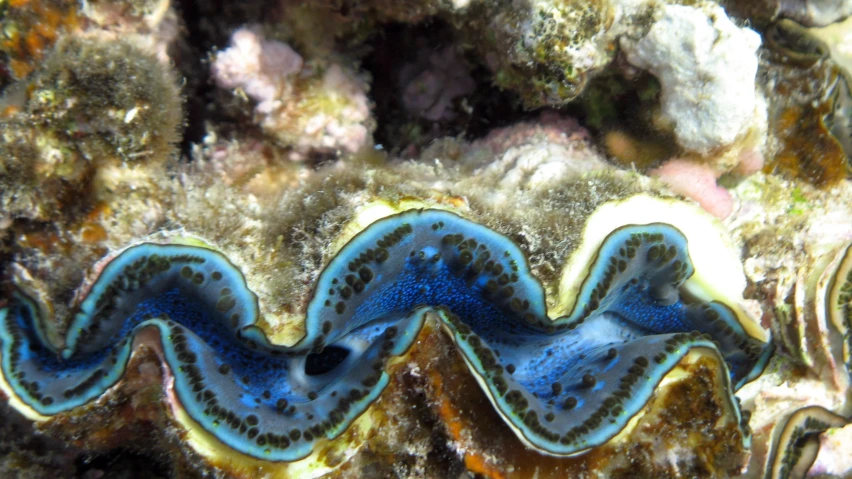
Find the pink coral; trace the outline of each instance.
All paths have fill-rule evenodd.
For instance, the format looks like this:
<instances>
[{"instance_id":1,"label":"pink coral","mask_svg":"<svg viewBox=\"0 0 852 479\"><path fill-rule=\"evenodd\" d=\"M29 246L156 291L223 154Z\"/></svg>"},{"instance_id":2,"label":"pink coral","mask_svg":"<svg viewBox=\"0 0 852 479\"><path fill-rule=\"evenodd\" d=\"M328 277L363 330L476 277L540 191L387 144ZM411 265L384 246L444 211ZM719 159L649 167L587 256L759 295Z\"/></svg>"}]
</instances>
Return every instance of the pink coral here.
<instances>
[{"instance_id":1,"label":"pink coral","mask_svg":"<svg viewBox=\"0 0 852 479\"><path fill-rule=\"evenodd\" d=\"M528 144L544 141L564 146L570 146L579 143L591 141L591 134L574 118L560 115L550 111L541 112L538 120L522 122L506 127L493 129L486 137L476 142L473 146L489 148L495 154L501 153L511 148Z\"/></svg>"},{"instance_id":2,"label":"pink coral","mask_svg":"<svg viewBox=\"0 0 852 479\"><path fill-rule=\"evenodd\" d=\"M211 67L211 72L218 87L229 89L242 88L250 98L259 102L258 108L264 110L273 109L267 102L275 102L284 92L288 84L287 78L299 72L303 66L303 58L289 46L281 42L265 40L259 33L247 28L241 28L234 32L231 38L230 47L218 54Z\"/></svg>"},{"instance_id":3,"label":"pink coral","mask_svg":"<svg viewBox=\"0 0 852 479\"><path fill-rule=\"evenodd\" d=\"M342 152L355 153L371 140L370 134L374 126L367 94L368 84L352 70L337 63L325 64L315 61L306 66L303 58L288 45L279 41L266 39L254 29L242 28L233 33L229 48L216 55L211 68L213 78L219 88L242 89L256 104L254 108L255 121L265 133L275 138L280 144L292 148L291 159L304 159L311 150L332 153Z\"/></svg>"},{"instance_id":4,"label":"pink coral","mask_svg":"<svg viewBox=\"0 0 852 479\"><path fill-rule=\"evenodd\" d=\"M329 149L338 147L350 152L358 151L368 141L370 131L367 125L370 120L370 112L369 101L366 94L367 85L338 65L331 65L322 76L322 89L331 97L333 101L342 104L336 115L319 113L311 117L305 126L304 132L308 139L320 137L319 144Z\"/></svg>"},{"instance_id":5,"label":"pink coral","mask_svg":"<svg viewBox=\"0 0 852 479\"><path fill-rule=\"evenodd\" d=\"M473 170L475 175L483 175L487 182L494 181L497 187L492 198L495 205L506 201L505 191L546 190L570 178L576 178L588 172L603 170L608 167L600 154L593 146L590 133L574 119L551 112L541 113L538 121L521 122L511 126L495 129L484 138L473 143L460 162Z\"/></svg>"},{"instance_id":6,"label":"pink coral","mask_svg":"<svg viewBox=\"0 0 852 479\"><path fill-rule=\"evenodd\" d=\"M744 148L739 154L737 159L738 163L732 171L734 173L743 177L746 177L759 171L763 168L765 161L763 154L758 148Z\"/></svg>"},{"instance_id":7,"label":"pink coral","mask_svg":"<svg viewBox=\"0 0 852 479\"><path fill-rule=\"evenodd\" d=\"M721 219L728 217L733 210L733 199L727 190L716 183L717 173L709 166L696 163L677 158L666 161L661 167L650 171L651 175L657 177L667 184L673 191L696 201L707 211Z\"/></svg>"}]
</instances>

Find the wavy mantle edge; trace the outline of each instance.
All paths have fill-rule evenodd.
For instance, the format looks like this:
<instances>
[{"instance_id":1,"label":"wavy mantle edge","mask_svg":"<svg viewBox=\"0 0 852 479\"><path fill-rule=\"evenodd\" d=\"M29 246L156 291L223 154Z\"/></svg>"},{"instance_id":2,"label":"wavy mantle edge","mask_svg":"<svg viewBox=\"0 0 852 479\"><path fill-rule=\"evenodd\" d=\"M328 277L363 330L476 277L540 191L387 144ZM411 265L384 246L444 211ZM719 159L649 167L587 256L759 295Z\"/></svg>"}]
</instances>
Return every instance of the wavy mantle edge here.
<instances>
[{"instance_id":1,"label":"wavy mantle edge","mask_svg":"<svg viewBox=\"0 0 852 479\"><path fill-rule=\"evenodd\" d=\"M42 420L50 418L48 415L43 415L39 413L27 405L25 401L22 400L7 381L5 376L0 383L10 399L10 403L17 409L32 419L37 420ZM606 211L606 208L614 208L615 213L616 211L623 219L624 207L625 205L634 207L639 206L640 210L647 211L647 207L649 203L665 203L669 204L673 202L670 201L660 200L656 198L646 197L638 196L640 197L635 197L629 200L623 201L614 205L605 205L602 210ZM529 446L535 448L541 452L553 454L552 451L543 450L538 446L530 442L523 432L518 429L517 425L512 422L504 413L505 412L501 406L497 402L491 390L487 387L483 387L483 389L487 394L489 398L494 405L496 410L503 416L509 426L515 431L519 438L523 441ZM462 354L462 356L467 364L469 369L474 373L474 376L481 386L484 386L484 375L483 371L476 371L476 364L471 363L468 355ZM241 273L237 269L231 265L233 267L236 274L241 280L243 285L246 289L245 293L252 296L253 300L249 302L254 304L254 311L257 311L256 297L253 295L245 284L245 280ZM254 321L250 321L245 324L247 333L251 329L251 334L247 335L255 338L256 339L260 339L255 335L263 333L258 330L254 331L256 328L252 329ZM713 351L717 351L715 347L708 342L707 344L696 344L695 347L701 347L707 350ZM581 450L572 452L568 454L554 454L557 455L572 455L579 454L588 450L590 448L586 448ZM588 273L593 267L592 262L588 262L585 268L586 277L588 277ZM733 389L728 383L728 388L730 399L732 401L732 405L736 403L733 400ZM563 275L563 279L562 284L560 290L563 292L559 294L564 296L565 286L565 280L566 275ZM0 313L0 319L5 319L6 313L7 315L8 308L4 308ZM743 328L745 333L751 333L754 328L750 328L747 326ZM446 315L441 312L437 310L432 310L432 312L438 312L439 316L446 318ZM739 419L739 409L737 405L733 407ZM591 242L586 238L581 244L585 246ZM566 268L566 272L570 270L570 266L575 263L569 261L569 265ZM445 328L449 328L449 322L445 319L444 324ZM69 330L69 337L73 338L73 328ZM304 339L309 339L311 335L310 327L308 333ZM697 276L695 274L688 277L691 279L687 279L687 283L693 278ZM339 255L343 255L345 250L345 246L339 253ZM594 215L589 221L590 224L594 224L593 219L594 219ZM328 265L324 271L323 276L328 269L329 269L331 265ZM458 338L453 336L453 340L458 344ZM124 255L127 251L131 251L133 247L126 249ZM755 339L760 339L753 336L759 336L759 334L755 335L750 336ZM632 221L635 217L635 215L629 216ZM536 281L531 275L528 279ZM573 261L577 253L571 256ZM227 259L222 255L222 259L227 262ZM737 316L739 317L742 310L739 310ZM672 364L667 371L670 371L674 364ZM106 268L101 274L102 275L106 273ZM708 295L712 297L714 293L712 292ZM721 364L725 364L724 361L719 360ZM707 236L704 236L702 240L706 240ZM570 291L572 287L568 287L567 290ZM663 379L661 378L656 382L658 383ZM366 228L362 233L366 232L368 230ZM257 317L257 313L255 313L255 320ZM722 248L728 247L725 244ZM577 250L582 251L582 247ZM96 293L90 293L89 299L91 295ZM399 353L404 354L404 350ZM765 362L762 358L760 362ZM170 370L173 365L169 365ZM384 385L382 387L378 389L384 389ZM621 208L617 207L620 203ZM419 331L419 325L416 329ZM68 351L67 345L65 351ZM581 274L584 272L580 269ZM698 275L699 279L702 275ZM75 343L72 339L71 343ZM612 214L612 211L607 213ZM212 254L213 252L211 249L210 251ZM527 270L526 272L528 275L529 273ZM744 437L748 435L745 433ZM582 284L583 280L579 283ZM353 240L350 240L350 244ZM95 289L93 286L93 292ZM693 289L697 289L694 286ZM35 311L33 314L37 314ZM691 346L689 349L692 350ZM523 260L525 260L522 255ZM319 285L320 280L318 280ZM70 356L67 352L66 354ZM387 373L382 373L385 375ZM573 283L576 284L576 281ZM767 350L770 348L766 348ZM310 305L309 308L310 311Z\"/></svg>"}]
</instances>

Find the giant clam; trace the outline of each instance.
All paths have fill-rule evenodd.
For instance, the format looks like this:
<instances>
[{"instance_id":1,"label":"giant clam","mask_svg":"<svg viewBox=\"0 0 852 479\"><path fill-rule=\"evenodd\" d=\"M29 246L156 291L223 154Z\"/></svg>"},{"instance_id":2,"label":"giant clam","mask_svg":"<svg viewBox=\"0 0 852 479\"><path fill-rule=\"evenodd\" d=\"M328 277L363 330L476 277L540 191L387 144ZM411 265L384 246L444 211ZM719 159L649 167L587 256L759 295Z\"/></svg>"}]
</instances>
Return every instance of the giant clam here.
<instances>
[{"instance_id":1,"label":"giant clam","mask_svg":"<svg viewBox=\"0 0 852 479\"><path fill-rule=\"evenodd\" d=\"M743 393L750 398L751 407L759 411L752 423L755 430L756 445L749 470L763 470L766 478L804 478L817 458L825 431L839 430L849 424L850 405L849 332L849 316L852 262L850 255L852 244L848 244L832 253L820 253L809 266L804 266L790 278L795 284L778 283L779 290L791 290L790 295L780 295L776 309L775 336L783 353L776 356L761 379L748 386L753 389ZM842 473L846 468L837 462L842 461L843 453L831 451L832 456L826 458L822 468L839 468Z\"/></svg>"},{"instance_id":2,"label":"giant clam","mask_svg":"<svg viewBox=\"0 0 852 479\"><path fill-rule=\"evenodd\" d=\"M641 195L601 206L588 220L582 241L565 266L554 308L548 316L544 291L529 269L523 251L503 235L447 211L412 209L378 219L365 211L367 225L344 244L320 274L305 313L306 335L292 347L273 344L259 325L258 300L237 268L221 255L203 244L136 244L108 258L87 290L60 345L50 343L37 304L19 291L1 311L3 389L13 407L34 420L46 420L103 398L121 378L136 345L153 342L166 371L168 402L177 421L190 432L187 442L203 455L215 456L228 449L242 462L280 464L284 472L327 451L378 398L389 382L388 363L408 351L429 317L447 333L495 410L520 440L539 455L574 456L606 444L635 427L652 398L685 374L683 367L707 357L719 372L716 388L745 448L749 443L748 418L732 395L739 387L759 374L771 351L763 331L741 306L742 273L737 259L711 218L685 203Z\"/></svg>"}]
</instances>

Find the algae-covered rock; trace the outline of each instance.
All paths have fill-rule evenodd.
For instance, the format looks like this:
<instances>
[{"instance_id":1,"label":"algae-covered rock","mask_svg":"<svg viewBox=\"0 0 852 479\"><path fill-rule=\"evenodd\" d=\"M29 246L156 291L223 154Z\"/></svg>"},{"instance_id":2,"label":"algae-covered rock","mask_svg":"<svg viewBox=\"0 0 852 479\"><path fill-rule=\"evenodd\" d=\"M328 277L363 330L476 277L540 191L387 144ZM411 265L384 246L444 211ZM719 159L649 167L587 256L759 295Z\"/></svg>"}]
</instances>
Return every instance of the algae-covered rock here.
<instances>
[{"instance_id":1,"label":"algae-covered rock","mask_svg":"<svg viewBox=\"0 0 852 479\"><path fill-rule=\"evenodd\" d=\"M3 134L0 140L0 219L6 221L19 217L48 221L72 204L79 209L89 195L92 180L98 168L109 164L136 163L161 164L175 153L183 122L182 103L175 75L151 55L127 42L84 37L63 40L35 73L18 87L16 113L0 121Z\"/></svg>"}]
</instances>

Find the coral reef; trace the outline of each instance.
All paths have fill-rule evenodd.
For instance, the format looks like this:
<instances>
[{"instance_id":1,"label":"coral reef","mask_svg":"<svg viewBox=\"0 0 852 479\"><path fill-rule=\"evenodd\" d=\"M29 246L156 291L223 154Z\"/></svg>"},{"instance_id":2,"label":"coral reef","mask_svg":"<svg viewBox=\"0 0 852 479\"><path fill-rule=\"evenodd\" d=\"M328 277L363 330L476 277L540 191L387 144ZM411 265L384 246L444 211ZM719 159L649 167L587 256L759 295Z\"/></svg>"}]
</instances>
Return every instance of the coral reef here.
<instances>
[{"instance_id":1,"label":"coral reef","mask_svg":"<svg viewBox=\"0 0 852 479\"><path fill-rule=\"evenodd\" d=\"M729 193L715 182L722 174L733 171L746 176L762 167L762 138L766 133L766 105L755 83L758 64L757 50L761 43L759 35L751 29L737 27L717 4L700 3L695 6L669 5L655 10L654 22L645 36L638 39L623 36L621 43L627 61L633 66L647 70L660 81L659 112L649 120L659 129L671 133L681 150L678 156L670 158L651 172L669 185L674 191L696 200L715 215L723 219L731 213L733 206Z\"/></svg>"},{"instance_id":2,"label":"coral reef","mask_svg":"<svg viewBox=\"0 0 852 479\"><path fill-rule=\"evenodd\" d=\"M852 406L852 221L852 104L848 55L851 21L815 28L845 16L844 1L652 1L336 0L208 3L155 0L68 2L15 0L2 4L0 150L0 477L401 477L776 478L849 477Z\"/></svg>"}]
</instances>

